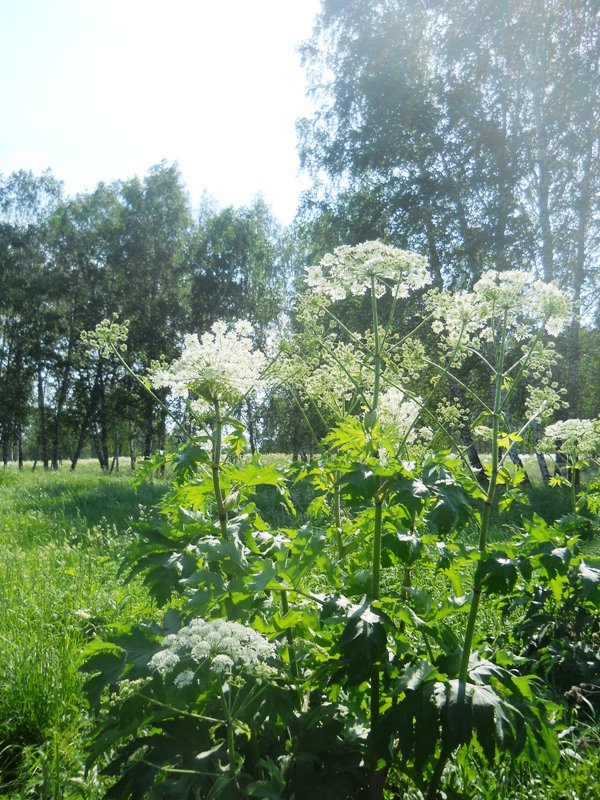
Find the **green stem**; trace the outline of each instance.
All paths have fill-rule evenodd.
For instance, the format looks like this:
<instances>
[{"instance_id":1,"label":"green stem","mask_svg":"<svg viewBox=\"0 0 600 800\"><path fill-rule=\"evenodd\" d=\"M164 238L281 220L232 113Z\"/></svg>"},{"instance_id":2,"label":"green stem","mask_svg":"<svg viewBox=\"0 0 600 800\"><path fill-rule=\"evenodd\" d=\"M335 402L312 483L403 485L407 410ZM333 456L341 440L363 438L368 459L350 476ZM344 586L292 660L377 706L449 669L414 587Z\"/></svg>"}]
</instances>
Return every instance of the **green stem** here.
<instances>
[{"instance_id":1,"label":"green stem","mask_svg":"<svg viewBox=\"0 0 600 800\"><path fill-rule=\"evenodd\" d=\"M288 387L291 396L295 404L299 410L317 446L319 443L319 438L315 432L309 419L297 395L293 387Z\"/></svg>"},{"instance_id":2,"label":"green stem","mask_svg":"<svg viewBox=\"0 0 600 800\"><path fill-rule=\"evenodd\" d=\"M214 400L215 420L212 442L212 474L214 491L218 514L219 522L223 539L229 539L228 522L227 512L225 506L220 481L220 469L222 438L222 420L220 414L219 400Z\"/></svg>"},{"instance_id":3,"label":"green stem","mask_svg":"<svg viewBox=\"0 0 600 800\"><path fill-rule=\"evenodd\" d=\"M571 467L571 472L569 484L572 510L573 514L577 514L576 503L577 505L576 496L576 471L575 467Z\"/></svg>"},{"instance_id":4,"label":"green stem","mask_svg":"<svg viewBox=\"0 0 600 800\"><path fill-rule=\"evenodd\" d=\"M236 773L235 756L235 751L234 734L233 727L229 719L227 722L227 744L230 773L233 779L235 780Z\"/></svg>"},{"instance_id":5,"label":"green stem","mask_svg":"<svg viewBox=\"0 0 600 800\"><path fill-rule=\"evenodd\" d=\"M334 503L334 520L338 553L338 557L341 561L344 556L344 547L342 535L341 516L341 493L340 488L337 484L338 473L335 473L334 478L334 493L333 497Z\"/></svg>"},{"instance_id":6,"label":"green stem","mask_svg":"<svg viewBox=\"0 0 600 800\"><path fill-rule=\"evenodd\" d=\"M231 686L226 685L222 685L220 691L222 707L226 718L227 736L226 736L229 767L230 774L235 784L237 785L236 775L237 771L236 767L235 748L234 730L232 722L233 716L232 712L234 704L231 698ZM225 688L229 695L226 699L225 692Z\"/></svg>"},{"instance_id":7,"label":"green stem","mask_svg":"<svg viewBox=\"0 0 600 800\"><path fill-rule=\"evenodd\" d=\"M451 754L449 749L444 748L440 753L425 795L426 800L435 800L438 788L441 781L444 769Z\"/></svg>"},{"instance_id":8,"label":"green stem","mask_svg":"<svg viewBox=\"0 0 600 800\"><path fill-rule=\"evenodd\" d=\"M487 551L487 544L491 517L497 485L499 466L499 447L498 443L500 419L502 406L502 388L504 381L504 373L505 339L507 316L505 311L502 336L495 375L494 409L492 416L492 436L491 467L488 486L481 521L479 543L479 558L475 572L473 587L473 597L468 617L458 678L461 682L466 683L468 676L468 667L474 636L476 622L481 599L483 562Z\"/></svg>"},{"instance_id":9,"label":"green stem","mask_svg":"<svg viewBox=\"0 0 600 800\"><path fill-rule=\"evenodd\" d=\"M380 595L380 572L382 539L383 498L378 499L376 494L375 507L374 534L373 551L372 578L372 585L371 594L373 600L378 600Z\"/></svg>"},{"instance_id":10,"label":"green stem","mask_svg":"<svg viewBox=\"0 0 600 800\"><path fill-rule=\"evenodd\" d=\"M288 650L291 670L293 677L297 680L299 676L296 651L294 641L292 629L288 627L286 630L286 638L288 646ZM285 616L289 613L289 605L286 591L282 590L280 594L281 597L282 609Z\"/></svg>"},{"instance_id":11,"label":"green stem","mask_svg":"<svg viewBox=\"0 0 600 800\"><path fill-rule=\"evenodd\" d=\"M377 305L377 299L375 293L375 277L371 275L371 297L372 319L374 342L374 385L372 410L377 411L380 388L381 374L381 353L379 335L379 329Z\"/></svg>"},{"instance_id":12,"label":"green stem","mask_svg":"<svg viewBox=\"0 0 600 800\"><path fill-rule=\"evenodd\" d=\"M381 554L382 546L383 496L381 492L381 476L376 477L374 530L372 562L372 583L371 590L372 600L378 600L380 595ZM381 356L378 324L377 301L375 294L375 279L372 275L371 282L372 319L374 342L374 384L372 410L377 411L379 397L381 376ZM380 681L379 664L373 664L371 672L370 699L370 718L371 728L376 724L380 714ZM374 754L371 763L371 780L374 793L377 777L377 760Z\"/></svg>"}]
</instances>

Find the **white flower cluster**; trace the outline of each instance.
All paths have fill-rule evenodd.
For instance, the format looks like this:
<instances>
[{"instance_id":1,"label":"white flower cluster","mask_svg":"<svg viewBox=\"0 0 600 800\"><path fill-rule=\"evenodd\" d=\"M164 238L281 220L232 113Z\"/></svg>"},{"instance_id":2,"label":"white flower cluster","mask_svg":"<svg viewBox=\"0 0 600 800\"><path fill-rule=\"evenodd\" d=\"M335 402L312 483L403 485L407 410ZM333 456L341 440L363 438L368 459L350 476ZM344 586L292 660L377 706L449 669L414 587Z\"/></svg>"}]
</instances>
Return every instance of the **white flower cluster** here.
<instances>
[{"instance_id":1,"label":"white flower cluster","mask_svg":"<svg viewBox=\"0 0 600 800\"><path fill-rule=\"evenodd\" d=\"M416 424L422 404L421 398L407 399L403 391L395 387L391 387L380 395L378 409L378 418L381 425L394 430L394 437L399 441L403 441L407 444L412 444L419 438L429 440L433 437L433 432L427 427L416 428Z\"/></svg>"},{"instance_id":2,"label":"white flower cluster","mask_svg":"<svg viewBox=\"0 0 600 800\"><path fill-rule=\"evenodd\" d=\"M346 299L348 295L361 296L371 291L373 278L375 280L375 295L380 298L389 288L401 298L407 298L411 292L427 286L431 281L425 258L409 251L404 251L373 240L356 246L344 246L336 248L333 253L325 255L318 265L306 268L306 282L312 291L333 301Z\"/></svg>"},{"instance_id":3,"label":"white flower cluster","mask_svg":"<svg viewBox=\"0 0 600 800\"><path fill-rule=\"evenodd\" d=\"M552 452L558 450L573 461L586 460L600 451L600 421L585 419L570 419L560 421L546 427L542 447L547 452Z\"/></svg>"},{"instance_id":4,"label":"white flower cluster","mask_svg":"<svg viewBox=\"0 0 600 800\"><path fill-rule=\"evenodd\" d=\"M434 317L433 330L445 340L450 347L454 346L461 335L462 341L477 347L479 340L491 340L504 317L513 339L521 340L529 337L533 329L544 327L548 335L555 336L563 331L572 316L572 303L554 284L536 280L531 274L518 271L499 272L491 270L484 273L474 286L472 291L455 293L434 291L429 294L428 305Z\"/></svg>"},{"instance_id":5,"label":"white flower cluster","mask_svg":"<svg viewBox=\"0 0 600 800\"><path fill-rule=\"evenodd\" d=\"M239 623L222 620L207 620L196 618L177 633L166 636L163 641L163 648L154 655L149 663L150 668L164 676L174 671L177 666L185 660L199 665L205 663L214 674L228 673L234 669L262 674L275 653L275 647L256 631ZM174 684L180 688L190 684L194 678L194 672L186 668L175 677Z\"/></svg>"},{"instance_id":6,"label":"white flower cluster","mask_svg":"<svg viewBox=\"0 0 600 800\"><path fill-rule=\"evenodd\" d=\"M152 376L152 385L156 388L169 387L177 397L190 395L212 404L217 401L232 405L246 394L259 387L262 374L266 365L266 358L260 350L254 349L252 340L253 330L249 322L239 321L230 331L224 322L215 322L210 330L199 338L195 335L186 335L184 350L180 358L174 361L168 368L156 370Z\"/></svg>"}]
</instances>

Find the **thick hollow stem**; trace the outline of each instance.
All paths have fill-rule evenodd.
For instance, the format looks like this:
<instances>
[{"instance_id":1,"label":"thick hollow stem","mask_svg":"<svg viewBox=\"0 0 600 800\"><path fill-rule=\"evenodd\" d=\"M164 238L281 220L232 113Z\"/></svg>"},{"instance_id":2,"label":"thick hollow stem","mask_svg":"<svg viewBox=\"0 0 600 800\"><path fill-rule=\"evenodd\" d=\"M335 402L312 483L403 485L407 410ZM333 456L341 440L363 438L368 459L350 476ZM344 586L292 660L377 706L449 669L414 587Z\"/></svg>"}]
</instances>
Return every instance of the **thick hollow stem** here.
<instances>
[{"instance_id":1,"label":"thick hollow stem","mask_svg":"<svg viewBox=\"0 0 600 800\"><path fill-rule=\"evenodd\" d=\"M292 629L288 627L286 630L286 638L288 646L288 650L290 663L290 667L293 677L297 680L299 676L296 651ZM289 613L289 605L286 591L281 591L281 596L282 610L285 616Z\"/></svg>"},{"instance_id":2,"label":"thick hollow stem","mask_svg":"<svg viewBox=\"0 0 600 800\"><path fill-rule=\"evenodd\" d=\"M379 333L379 326L377 306L377 300L375 292L375 277L371 275L371 294L372 320L374 343L374 383L372 409L376 412L378 405L381 376L381 353Z\"/></svg>"},{"instance_id":3,"label":"thick hollow stem","mask_svg":"<svg viewBox=\"0 0 600 800\"><path fill-rule=\"evenodd\" d=\"M442 777L444 769L452 752L447 749L442 749L438 757L438 759L428 786L426 795L425 796L426 800L435 800Z\"/></svg>"},{"instance_id":4,"label":"thick hollow stem","mask_svg":"<svg viewBox=\"0 0 600 800\"><path fill-rule=\"evenodd\" d=\"M373 600L378 600L380 595L380 582L383 510L383 498L380 491L381 487L381 478L377 476L377 482L375 496L375 510L372 564L372 577L371 594ZM372 319L374 346L373 360L374 370L374 384L372 404L372 411L377 411L379 397L381 376L381 356L378 323L377 302L375 291L375 279L372 275L371 283ZM380 712L380 681L379 666L376 664L372 666L370 692L370 721L372 726L377 722ZM376 757L373 757L371 767L371 780L373 789L376 783L377 769Z\"/></svg>"},{"instance_id":5,"label":"thick hollow stem","mask_svg":"<svg viewBox=\"0 0 600 800\"><path fill-rule=\"evenodd\" d=\"M227 512L225 506L220 481L220 470L222 435L222 420L220 414L220 409L218 400L214 400L215 420L212 442L212 473L215 498L221 532L224 539L229 539L228 522Z\"/></svg>"},{"instance_id":6,"label":"thick hollow stem","mask_svg":"<svg viewBox=\"0 0 600 800\"><path fill-rule=\"evenodd\" d=\"M336 536L336 541L338 553L338 557L341 561L344 556L344 547L342 535L341 516L341 495L340 488L336 482L334 485L334 520ZM333 479L337 480L337 472Z\"/></svg>"},{"instance_id":7,"label":"thick hollow stem","mask_svg":"<svg viewBox=\"0 0 600 800\"><path fill-rule=\"evenodd\" d=\"M492 417L491 467L488 487L481 520L479 544L479 559L475 572L473 588L473 596L466 628L458 679L463 682L467 680L469 662L474 636L476 622L481 599L483 560L487 551L487 545L491 516L496 492L499 466L499 428L502 405L502 388L504 380L503 368L504 364L506 318L505 314L500 351L498 355L498 362L495 374L495 384L494 407Z\"/></svg>"}]
</instances>

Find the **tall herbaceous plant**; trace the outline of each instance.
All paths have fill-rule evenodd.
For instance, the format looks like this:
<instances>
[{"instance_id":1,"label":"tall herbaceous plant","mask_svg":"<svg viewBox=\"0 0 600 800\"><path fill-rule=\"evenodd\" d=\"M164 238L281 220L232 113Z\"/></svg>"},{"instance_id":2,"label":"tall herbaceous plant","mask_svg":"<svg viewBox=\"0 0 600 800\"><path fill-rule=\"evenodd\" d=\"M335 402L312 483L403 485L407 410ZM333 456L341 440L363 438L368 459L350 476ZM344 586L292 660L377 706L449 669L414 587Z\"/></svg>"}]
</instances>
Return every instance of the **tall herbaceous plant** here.
<instances>
[{"instance_id":1,"label":"tall herbaceous plant","mask_svg":"<svg viewBox=\"0 0 600 800\"><path fill-rule=\"evenodd\" d=\"M518 635L508 630L487 632L481 618L509 613L515 598L533 598L535 588L580 570L586 609L597 603L597 572L577 555L578 534L534 521L501 544L490 534L499 509L518 499L523 473L507 461L512 447L560 405L560 393L548 378L555 357L550 340L562 331L571 311L567 299L555 288L520 272L485 273L469 293L429 289L430 278L424 258L375 242L340 248L308 270L296 313L297 325L272 359L256 348L248 323L218 323L201 337L186 337L181 357L144 378L150 390L168 388L184 405L176 423L186 445L164 459L174 475L157 524L144 524L129 569L142 575L165 612L163 626L149 623L108 633L90 646L86 665L90 698L101 719L90 752L114 779L111 797L383 798L388 790L434 799L441 787L471 780L484 762L510 764L556 758L559 709L545 702ZM316 418L329 428L314 460L282 470L248 455L240 410L251 392L264 396L284 386L305 424ZM457 386L487 457L474 469L461 433L467 411L453 403ZM311 500L299 523L289 493L293 481L309 485ZM266 495L287 510L287 525L272 527L260 512ZM485 377L475 384L464 380L465 364L478 362ZM107 325L95 335L102 347L121 352ZM515 428L511 411L517 392L526 411ZM563 544L566 549L553 567L546 557Z\"/></svg>"}]
</instances>

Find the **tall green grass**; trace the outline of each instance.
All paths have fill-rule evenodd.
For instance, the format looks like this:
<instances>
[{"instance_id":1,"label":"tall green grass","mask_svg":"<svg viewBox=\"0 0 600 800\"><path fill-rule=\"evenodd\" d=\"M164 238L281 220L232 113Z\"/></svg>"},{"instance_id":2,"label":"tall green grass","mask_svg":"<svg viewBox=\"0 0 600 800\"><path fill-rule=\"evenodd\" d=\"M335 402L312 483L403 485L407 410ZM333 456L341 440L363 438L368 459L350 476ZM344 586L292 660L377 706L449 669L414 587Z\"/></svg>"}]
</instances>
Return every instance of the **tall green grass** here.
<instances>
[{"instance_id":1,"label":"tall green grass","mask_svg":"<svg viewBox=\"0 0 600 800\"><path fill-rule=\"evenodd\" d=\"M7 470L0 472L0 796L14 798L99 797L100 786L94 775L84 776L81 738L88 723L79 668L82 649L96 631L118 620L136 619L154 613L147 594L138 581L124 584L118 575L125 547L132 536L132 524L156 502L163 488L159 484L134 490L127 475L113 476L101 475L95 465L84 465L77 473Z\"/></svg>"}]
</instances>

